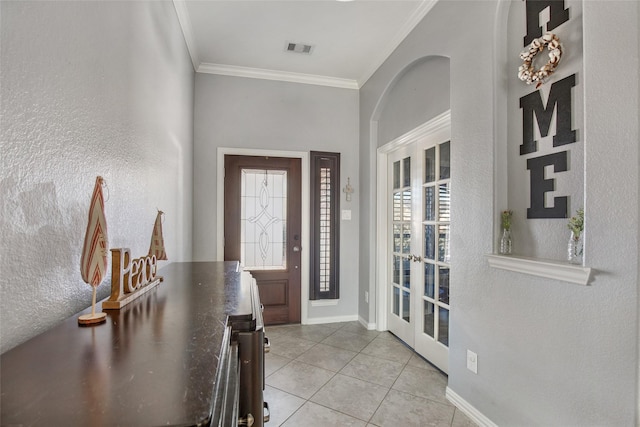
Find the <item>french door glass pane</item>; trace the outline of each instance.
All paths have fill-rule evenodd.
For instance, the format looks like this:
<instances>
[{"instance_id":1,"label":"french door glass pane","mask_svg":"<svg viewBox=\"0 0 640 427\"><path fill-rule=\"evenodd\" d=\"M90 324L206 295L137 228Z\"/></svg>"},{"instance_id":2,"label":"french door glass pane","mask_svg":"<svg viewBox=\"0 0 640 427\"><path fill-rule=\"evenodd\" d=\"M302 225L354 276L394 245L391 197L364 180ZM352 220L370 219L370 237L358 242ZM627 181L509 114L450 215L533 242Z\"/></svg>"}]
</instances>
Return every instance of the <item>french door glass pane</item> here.
<instances>
[{"instance_id":1,"label":"french door glass pane","mask_svg":"<svg viewBox=\"0 0 640 427\"><path fill-rule=\"evenodd\" d=\"M438 275L439 277L439 301L449 305L449 267L439 267Z\"/></svg>"},{"instance_id":2,"label":"french door glass pane","mask_svg":"<svg viewBox=\"0 0 640 427\"><path fill-rule=\"evenodd\" d=\"M241 263L244 267L252 269L271 270L286 269L286 241L287 171L243 169L241 173L241 239Z\"/></svg>"},{"instance_id":3,"label":"french door glass pane","mask_svg":"<svg viewBox=\"0 0 640 427\"><path fill-rule=\"evenodd\" d=\"M435 308L434 304L428 301L423 301L424 305L424 315L423 328L423 332L433 338L435 337L434 332L434 312Z\"/></svg>"},{"instance_id":4,"label":"french door glass pane","mask_svg":"<svg viewBox=\"0 0 640 427\"><path fill-rule=\"evenodd\" d=\"M403 291L403 299L402 303L403 309L403 314L402 316L405 321L410 322L410 293L407 291Z\"/></svg>"},{"instance_id":5,"label":"french door glass pane","mask_svg":"<svg viewBox=\"0 0 640 427\"><path fill-rule=\"evenodd\" d=\"M438 261L448 263L450 259L449 249L450 237L449 228L450 228L449 224L439 224L438 229L439 229L438 246Z\"/></svg>"},{"instance_id":6,"label":"french door glass pane","mask_svg":"<svg viewBox=\"0 0 640 427\"><path fill-rule=\"evenodd\" d=\"M438 307L439 315L438 341L448 347L449 321L449 310L445 309L446 308Z\"/></svg>"},{"instance_id":7,"label":"french door glass pane","mask_svg":"<svg viewBox=\"0 0 640 427\"><path fill-rule=\"evenodd\" d=\"M448 140L447 142L440 144L440 178L441 180L450 178L450 143Z\"/></svg>"},{"instance_id":8,"label":"french door glass pane","mask_svg":"<svg viewBox=\"0 0 640 427\"><path fill-rule=\"evenodd\" d=\"M395 287L393 287L393 313L398 316L400 315L400 292L399 288Z\"/></svg>"},{"instance_id":9,"label":"french door glass pane","mask_svg":"<svg viewBox=\"0 0 640 427\"><path fill-rule=\"evenodd\" d=\"M410 273L411 261L407 258L402 258L403 270L403 283L402 283L405 288L410 288Z\"/></svg>"},{"instance_id":10,"label":"french door glass pane","mask_svg":"<svg viewBox=\"0 0 640 427\"><path fill-rule=\"evenodd\" d=\"M402 253L408 254L410 252L411 238L411 224L402 224Z\"/></svg>"},{"instance_id":11,"label":"french door glass pane","mask_svg":"<svg viewBox=\"0 0 640 427\"><path fill-rule=\"evenodd\" d=\"M393 188L395 189L399 189L400 187L400 161L396 161L393 165Z\"/></svg>"},{"instance_id":12,"label":"french door glass pane","mask_svg":"<svg viewBox=\"0 0 640 427\"><path fill-rule=\"evenodd\" d=\"M400 224L393 224L393 252L397 253L401 251L401 228Z\"/></svg>"},{"instance_id":13,"label":"french door glass pane","mask_svg":"<svg viewBox=\"0 0 640 427\"><path fill-rule=\"evenodd\" d=\"M404 159L403 160L403 187L407 187L411 186L411 159L412 158L408 157Z\"/></svg>"},{"instance_id":14,"label":"french door glass pane","mask_svg":"<svg viewBox=\"0 0 640 427\"><path fill-rule=\"evenodd\" d=\"M428 259L435 260L435 225L425 225L425 233L424 237L425 241L425 248L424 257Z\"/></svg>"},{"instance_id":15,"label":"french door glass pane","mask_svg":"<svg viewBox=\"0 0 640 427\"><path fill-rule=\"evenodd\" d=\"M429 221L434 221L436 218L435 212L436 208L435 197L435 186L428 186L424 188L425 196L425 207L424 220Z\"/></svg>"},{"instance_id":16,"label":"french door glass pane","mask_svg":"<svg viewBox=\"0 0 640 427\"><path fill-rule=\"evenodd\" d=\"M412 216L411 204L412 206L411 194L411 190L406 190L402 192L402 220L405 221L411 221L412 219L411 214Z\"/></svg>"},{"instance_id":17,"label":"french door glass pane","mask_svg":"<svg viewBox=\"0 0 640 427\"><path fill-rule=\"evenodd\" d=\"M449 183L439 184L439 208L438 221L450 222L450 188Z\"/></svg>"},{"instance_id":18,"label":"french door glass pane","mask_svg":"<svg viewBox=\"0 0 640 427\"><path fill-rule=\"evenodd\" d=\"M393 283L400 285L400 259L401 257L394 255L393 258Z\"/></svg>"},{"instance_id":19,"label":"french door glass pane","mask_svg":"<svg viewBox=\"0 0 640 427\"><path fill-rule=\"evenodd\" d=\"M436 177L436 159L435 146L426 150L425 151L425 183L429 183L435 181Z\"/></svg>"},{"instance_id":20,"label":"french door glass pane","mask_svg":"<svg viewBox=\"0 0 640 427\"><path fill-rule=\"evenodd\" d=\"M396 221L401 221L402 219L402 193L400 192L395 192L393 195L393 220Z\"/></svg>"},{"instance_id":21,"label":"french door glass pane","mask_svg":"<svg viewBox=\"0 0 640 427\"><path fill-rule=\"evenodd\" d=\"M435 264L425 263L424 294L426 296L430 298L435 298L434 294L435 292Z\"/></svg>"}]
</instances>

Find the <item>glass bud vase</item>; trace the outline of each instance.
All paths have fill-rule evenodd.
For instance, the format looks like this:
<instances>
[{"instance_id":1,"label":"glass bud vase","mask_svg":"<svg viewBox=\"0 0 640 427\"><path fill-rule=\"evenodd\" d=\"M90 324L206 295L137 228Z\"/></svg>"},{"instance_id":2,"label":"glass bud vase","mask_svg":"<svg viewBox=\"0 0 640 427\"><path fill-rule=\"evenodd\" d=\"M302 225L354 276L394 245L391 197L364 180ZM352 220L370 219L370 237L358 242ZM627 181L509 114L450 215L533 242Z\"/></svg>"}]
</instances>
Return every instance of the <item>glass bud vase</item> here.
<instances>
[{"instance_id":1,"label":"glass bud vase","mask_svg":"<svg viewBox=\"0 0 640 427\"><path fill-rule=\"evenodd\" d=\"M573 264L582 264L583 252L583 238L582 233L577 235L572 232L571 231L568 243L568 261Z\"/></svg>"},{"instance_id":2,"label":"glass bud vase","mask_svg":"<svg viewBox=\"0 0 640 427\"><path fill-rule=\"evenodd\" d=\"M511 236L510 229L503 229L503 232L500 241L499 253L504 255L508 255L512 253L512 240Z\"/></svg>"}]
</instances>

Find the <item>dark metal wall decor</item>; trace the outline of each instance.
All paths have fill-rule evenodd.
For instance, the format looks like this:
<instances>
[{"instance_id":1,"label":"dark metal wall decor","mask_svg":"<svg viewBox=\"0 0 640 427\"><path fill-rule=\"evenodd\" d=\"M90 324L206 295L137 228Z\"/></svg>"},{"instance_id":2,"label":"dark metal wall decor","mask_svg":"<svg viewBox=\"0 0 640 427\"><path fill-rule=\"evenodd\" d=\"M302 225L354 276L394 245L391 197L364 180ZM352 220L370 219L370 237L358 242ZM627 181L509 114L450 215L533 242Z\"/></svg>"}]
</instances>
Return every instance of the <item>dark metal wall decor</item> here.
<instances>
[{"instance_id":1,"label":"dark metal wall decor","mask_svg":"<svg viewBox=\"0 0 640 427\"><path fill-rule=\"evenodd\" d=\"M541 137L547 137L555 111L556 127L553 139L553 148L577 142L577 131L572 128L573 109L572 88L576 86L576 75L575 73L552 84L545 106L541 91L536 90L520 98L520 107L522 111L522 143L520 147L520 156L537 152L538 147L533 126L537 125ZM527 218L568 218L568 196L553 197L553 206L545 206L545 193L555 191L555 179L545 177L545 166L553 166L554 173L568 171L568 150L532 158L526 160L530 178L530 206L527 210ZM540 23L540 13L548 7L549 19L546 30L552 30L569 20L569 9L565 7L564 0L526 0L526 13L527 33L524 39L525 46L543 35Z\"/></svg>"},{"instance_id":2,"label":"dark metal wall decor","mask_svg":"<svg viewBox=\"0 0 640 427\"><path fill-rule=\"evenodd\" d=\"M569 20L569 9L565 8L564 0L526 0L526 13L527 33L524 39L524 46L528 45L535 39L541 37L543 32L539 20L540 13L548 7L550 17L547 26L547 30L551 31Z\"/></svg>"}]
</instances>

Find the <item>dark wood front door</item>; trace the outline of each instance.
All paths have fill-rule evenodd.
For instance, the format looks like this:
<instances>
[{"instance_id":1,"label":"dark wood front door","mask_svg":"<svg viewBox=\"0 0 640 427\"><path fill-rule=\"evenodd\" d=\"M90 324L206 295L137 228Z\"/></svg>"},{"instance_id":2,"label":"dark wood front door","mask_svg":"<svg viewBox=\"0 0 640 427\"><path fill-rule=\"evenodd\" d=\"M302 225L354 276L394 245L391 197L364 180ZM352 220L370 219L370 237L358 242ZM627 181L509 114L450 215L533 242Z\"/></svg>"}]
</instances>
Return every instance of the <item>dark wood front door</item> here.
<instances>
[{"instance_id":1,"label":"dark wood front door","mask_svg":"<svg viewBox=\"0 0 640 427\"><path fill-rule=\"evenodd\" d=\"M244 268L252 273L257 282L264 311L264 320L266 324L300 323L301 250L301 159L289 158L225 155L224 208L225 260L239 260Z\"/></svg>"}]
</instances>

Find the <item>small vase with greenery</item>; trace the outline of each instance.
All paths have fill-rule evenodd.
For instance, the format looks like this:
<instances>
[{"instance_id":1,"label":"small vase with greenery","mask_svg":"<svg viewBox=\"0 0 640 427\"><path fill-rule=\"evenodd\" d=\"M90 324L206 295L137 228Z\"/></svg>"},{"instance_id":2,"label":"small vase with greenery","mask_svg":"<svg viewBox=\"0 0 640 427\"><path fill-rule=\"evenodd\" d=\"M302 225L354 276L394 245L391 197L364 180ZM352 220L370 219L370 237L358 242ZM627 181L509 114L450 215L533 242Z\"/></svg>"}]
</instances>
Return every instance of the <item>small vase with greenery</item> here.
<instances>
[{"instance_id":1,"label":"small vase with greenery","mask_svg":"<svg viewBox=\"0 0 640 427\"><path fill-rule=\"evenodd\" d=\"M567 225L571 232L568 244L568 261L577 264L582 264L583 250L584 213L584 209L582 207L576 211L576 215L570 218Z\"/></svg>"},{"instance_id":2,"label":"small vase with greenery","mask_svg":"<svg viewBox=\"0 0 640 427\"><path fill-rule=\"evenodd\" d=\"M508 255L512 253L511 224L513 213L511 210L505 210L501 212L501 216L502 234L500 241L499 253L504 255Z\"/></svg>"}]
</instances>

